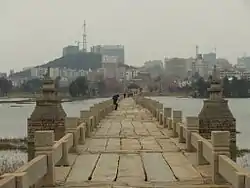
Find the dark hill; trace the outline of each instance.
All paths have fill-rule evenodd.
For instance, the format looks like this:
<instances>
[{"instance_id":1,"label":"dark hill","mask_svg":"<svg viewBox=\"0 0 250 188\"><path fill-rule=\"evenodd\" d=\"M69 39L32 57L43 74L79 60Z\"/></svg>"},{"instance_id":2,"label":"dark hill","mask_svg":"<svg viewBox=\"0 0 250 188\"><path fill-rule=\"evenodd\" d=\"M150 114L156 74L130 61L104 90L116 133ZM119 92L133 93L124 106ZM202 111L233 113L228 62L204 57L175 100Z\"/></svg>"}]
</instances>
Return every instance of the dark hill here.
<instances>
[{"instance_id":1,"label":"dark hill","mask_svg":"<svg viewBox=\"0 0 250 188\"><path fill-rule=\"evenodd\" d=\"M72 55L68 55L54 60L42 65L39 66L44 67L48 67L55 68L55 67L75 69L82 69L86 70L93 69L91 70L96 69L101 67L101 64L102 58L100 54L88 52L86 53L82 52L77 54ZM13 75L15 77L28 77L30 76L30 72L29 70L25 70L25 71L18 72Z\"/></svg>"},{"instance_id":2,"label":"dark hill","mask_svg":"<svg viewBox=\"0 0 250 188\"><path fill-rule=\"evenodd\" d=\"M63 68L64 67L72 69L82 69L87 70L92 69L96 69L101 67L101 62L102 58L100 54L92 53L77 53L79 54L69 55L65 56L58 59L56 59L41 66L42 67L49 67L53 68L55 67L59 67Z\"/></svg>"}]
</instances>

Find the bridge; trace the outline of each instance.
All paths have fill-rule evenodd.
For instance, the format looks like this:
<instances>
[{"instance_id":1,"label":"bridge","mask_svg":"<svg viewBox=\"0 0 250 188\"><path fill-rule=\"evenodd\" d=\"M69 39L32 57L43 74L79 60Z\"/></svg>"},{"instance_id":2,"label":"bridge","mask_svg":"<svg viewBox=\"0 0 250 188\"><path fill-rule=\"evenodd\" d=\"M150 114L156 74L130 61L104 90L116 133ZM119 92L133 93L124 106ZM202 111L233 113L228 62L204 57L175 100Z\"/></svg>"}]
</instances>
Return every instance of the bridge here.
<instances>
[{"instance_id":1,"label":"bridge","mask_svg":"<svg viewBox=\"0 0 250 188\"><path fill-rule=\"evenodd\" d=\"M94 188L100 187L115 188L137 187L148 188L152 187L187 188L250 188L250 173L243 169L230 159L229 146L229 132L225 131L213 131L211 137L211 141L200 136L197 131L198 127L198 117L186 117L183 122L182 112L165 108L158 102L148 98L137 96L133 98L126 98L121 100L117 111L113 111L112 101L108 100L99 104L95 104L89 111L81 112L80 117L67 117L65 124L66 129L65 134L60 140L55 141L54 132L49 130L35 132L35 153L36 157L20 168L13 173L5 174L0 178L0 188L25 188L34 187L81 188L85 187Z\"/></svg>"}]
</instances>

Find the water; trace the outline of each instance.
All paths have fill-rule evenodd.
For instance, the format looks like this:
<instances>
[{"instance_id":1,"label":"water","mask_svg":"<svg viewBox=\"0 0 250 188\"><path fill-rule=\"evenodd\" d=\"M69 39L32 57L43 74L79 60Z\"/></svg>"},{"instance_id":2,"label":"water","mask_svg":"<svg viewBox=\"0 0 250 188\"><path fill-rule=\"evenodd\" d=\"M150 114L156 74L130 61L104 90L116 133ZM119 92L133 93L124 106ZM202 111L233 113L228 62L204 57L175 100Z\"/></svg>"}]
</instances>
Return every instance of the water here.
<instances>
[{"instance_id":1,"label":"water","mask_svg":"<svg viewBox=\"0 0 250 188\"><path fill-rule=\"evenodd\" d=\"M249 124L250 120L250 110L247 109L250 105L250 99L228 99L229 108L230 108L233 114L236 119L236 129L242 133L238 134L237 135L237 146L241 148L250 148L250 128ZM200 112L203 105L203 99L182 98L168 97L152 97L152 99L155 99L159 101L164 104L165 107L170 107L175 110L182 110L183 114L183 117L190 116L198 116L199 112Z\"/></svg>"},{"instance_id":2,"label":"water","mask_svg":"<svg viewBox=\"0 0 250 188\"><path fill-rule=\"evenodd\" d=\"M18 107L11 107L16 104L6 103L2 103L4 104L0 104L0 125L1 129L0 133L0 137L10 137L8 138L15 137L26 137L27 135L27 119L30 115L34 109L35 105L35 103L29 104L21 104L15 105ZM68 102L62 103L62 105L65 111L69 117L79 117L80 115L80 110L88 110L90 106L91 106L95 103L101 102L102 101L106 99L107 98L99 98L97 99L92 99L81 101ZM20 100L18 99L11 99L14 100Z\"/></svg>"},{"instance_id":3,"label":"water","mask_svg":"<svg viewBox=\"0 0 250 188\"><path fill-rule=\"evenodd\" d=\"M236 127L237 131L242 132L239 134L237 134L237 146L240 148L246 148L250 149L250 128L249 124L250 120L250 110L249 112L248 108L250 105L250 99L228 99L229 108L230 108L233 114L236 119ZM183 117L190 116L198 116L199 112L200 112L203 105L203 99L184 98L168 97L150 97L153 99L157 100L162 103L165 107L170 107L174 110L181 110L183 113ZM248 169L249 171L250 169L250 154L246 154L246 155L237 159L237 163L243 167Z\"/></svg>"}]
</instances>

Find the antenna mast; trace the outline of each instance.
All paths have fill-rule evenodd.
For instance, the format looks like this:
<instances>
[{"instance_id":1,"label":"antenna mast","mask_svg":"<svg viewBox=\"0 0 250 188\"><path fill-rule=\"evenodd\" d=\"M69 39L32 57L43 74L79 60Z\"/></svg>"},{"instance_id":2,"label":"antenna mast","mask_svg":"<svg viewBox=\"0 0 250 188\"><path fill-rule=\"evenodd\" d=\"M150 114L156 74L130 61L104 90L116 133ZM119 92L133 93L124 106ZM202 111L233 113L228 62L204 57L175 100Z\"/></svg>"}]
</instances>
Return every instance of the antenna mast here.
<instances>
[{"instance_id":1,"label":"antenna mast","mask_svg":"<svg viewBox=\"0 0 250 188\"><path fill-rule=\"evenodd\" d=\"M198 58L199 50L199 46L197 44L196 46L196 58Z\"/></svg>"},{"instance_id":2,"label":"antenna mast","mask_svg":"<svg viewBox=\"0 0 250 188\"><path fill-rule=\"evenodd\" d=\"M86 37L87 39L86 28L86 22L84 19L84 23L83 28L84 29L83 36L83 51L86 52L87 52L87 42Z\"/></svg>"}]
</instances>

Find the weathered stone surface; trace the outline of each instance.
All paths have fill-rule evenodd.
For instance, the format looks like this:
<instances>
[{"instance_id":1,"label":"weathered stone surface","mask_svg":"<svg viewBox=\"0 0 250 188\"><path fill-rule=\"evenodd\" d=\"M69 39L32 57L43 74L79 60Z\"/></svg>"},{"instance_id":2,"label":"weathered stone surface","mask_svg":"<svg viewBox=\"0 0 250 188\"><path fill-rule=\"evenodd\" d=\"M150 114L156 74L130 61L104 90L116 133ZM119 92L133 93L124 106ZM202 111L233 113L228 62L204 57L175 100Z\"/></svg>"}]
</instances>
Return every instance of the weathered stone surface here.
<instances>
[{"instance_id":1,"label":"weathered stone surface","mask_svg":"<svg viewBox=\"0 0 250 188\"><path fill-rule=\"evenodd\" d=\"M175 181L175 179L173 173L168 165L163 158L161 153L144 153L143 152L142 157L146 172L148 181L157 182L157 181L161 182L168 181Z\"/></svg>"},{"instance_id":2,"label":"weathered stone surface","mask_svg":"<svg viewBox=\"0 0 250 188\"><path fill-rule=\"evenodd\" d=\"M133 182L137 181L138 182L142 182L145 180L145 176L144 173L140 155L136 154L127 154L123 155L120 155L119 167L118 172L118 176L117 181L126 182Z\"/></svg>"},{"instance_id":3,"label":"weathered stone surface","mask_svg":"<svg viewBox=\"0 0 250 188\"><path fill-rule=\"evenodd\" d=\"M96 181L113 181L115 180L118 166L119 155L115 154L101 154L101 156L97 164L93 174L91 180Z\"/></svg>"},{"instance_id":4,"label":"weathered stone surface","mask_svg":"<svg viewBox=\"0 0 250 188\"><path fill-rule=\"evenodd\" d=\"M140 120L146 117L150 117L149 111L135 105L131 99L126 99L120 103L118 111L112 113L104 120L100 123L99 127L93 137L86 139L85 145L80 145L80 156L77 157L72 169L69 174L64 187L135 187L149 187L186 187L190 188L197 187L203 187L206 185L200 185L202 180L197 170L193 167L191 163L182 153L176 145L178 144L178 139L169 138L168 130L159 128L157 123L153 120L146 122ZM175 180L174 173L175 175L180 181Z\"/></svg>"},{"instance_id":5,"label":"weathered stone surface","mask_svg":"<svg viewBox=\"0 0 250 188\"><path fill-rule=\"evenodd\" d=\"M180 181L184 180L195 179L200 179L202 183L202 178L198 172L194 169L192 165L187 159L181 152L169 152L167 153L163 153L163 155L165 159L171 167L172 170L175 175Z\"/></svg>"},{"instance_id":6,"label":"weathered stone surface","mask_svg":"<svg viewBox=\"0 0 250 188\"><path fill-rule=\"evenodd\" d=\"M71 171L67 180L68 183L80 183L86 181L91 177L93 170L94 169L99 158L99 155L97 154L84 154L82 155L81 155L77 158L75 163L73 166L72 171Z\"/></svg>"}]
</instances>

